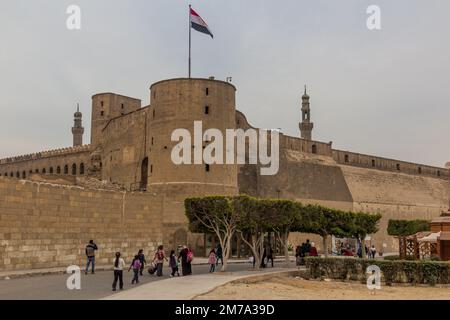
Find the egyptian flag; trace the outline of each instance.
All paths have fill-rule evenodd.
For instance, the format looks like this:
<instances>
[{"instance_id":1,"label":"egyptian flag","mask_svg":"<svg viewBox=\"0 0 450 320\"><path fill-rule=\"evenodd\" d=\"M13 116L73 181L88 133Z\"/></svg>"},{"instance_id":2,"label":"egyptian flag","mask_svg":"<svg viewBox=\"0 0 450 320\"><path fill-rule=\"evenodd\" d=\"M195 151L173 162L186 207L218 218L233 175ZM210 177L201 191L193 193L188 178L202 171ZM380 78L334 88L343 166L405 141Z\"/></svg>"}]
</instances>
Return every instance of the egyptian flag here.
<instances>
[{"instance_id":1,"label":"egyptian flag","mask_svg":"<svg viewBox=\"0 0 450 320\"><path fill-rule=\"evenodd\" d=\"M197 31L210 35L213 39L213 35L209 29L209 28L205 21L191 8L190 9L190 15L191 27Z\"/></svg>"}]
</instances>

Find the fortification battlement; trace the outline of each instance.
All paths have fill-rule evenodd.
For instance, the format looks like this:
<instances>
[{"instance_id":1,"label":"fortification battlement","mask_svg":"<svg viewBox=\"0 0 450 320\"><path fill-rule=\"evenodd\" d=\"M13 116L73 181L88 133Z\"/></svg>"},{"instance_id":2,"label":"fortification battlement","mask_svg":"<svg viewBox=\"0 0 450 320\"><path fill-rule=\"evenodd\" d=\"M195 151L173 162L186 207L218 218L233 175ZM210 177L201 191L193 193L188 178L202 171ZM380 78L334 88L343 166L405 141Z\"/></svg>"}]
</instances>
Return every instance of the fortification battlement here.
<instances>
[{"instance_id":1,"label":"fortification battlement","mask_svg":"<svg viewBox=\"0 0 450 320\"><path fill-rule=\"evenodd\" d=\"M445 168L432 166L376 156L369 155L334 149L332 149L332 142L327 143L295 137L282 135L282 139L283 147L290 150L303 152L332 157L336 163L345 165L375 169L379 170L403 173L417 175L427 176L446 180L450 180L450 169L448 163Z\"/></svg>"},{"instance_id":2,"label":"fortification battlement","mask_svg":"<svg viewBox=\"0 0 450 320\"><path fill-rule=\"evenodd\" d=\"M283 135L281 140L284 144L283 146L288 149L295 151L305 152L315 154L327 156L332 157L332 142L327 143L295 137Z\"/></svg>"},{"instance_id":3,"label":"fortification battlement","mask_svg":"<svg viewBox=\"0 0 450 320\"><path fill-rule=\"evenodd\" d=\"M446 168L437 167L404 161L369 155L346 151L333 149L332 152L333 159L339 164L382 170L417 175L429 176L446 180L450 180L450 170Z\"/></svg>"},{"instance_id":4,"label":"fortification battlement","mask_svg":"<svg viewBox=\"0 0 450 320\"><path fill-rule=\"evenodd\" d=\"M40 152L31 154L12 157L0 159L0 165L5 164L9 164L33 160L58 156L61 156L83 152L91 151L92 148L91 145L85 145L81 146L63 148L45 151Z\"/></svg>"}]
</instances>

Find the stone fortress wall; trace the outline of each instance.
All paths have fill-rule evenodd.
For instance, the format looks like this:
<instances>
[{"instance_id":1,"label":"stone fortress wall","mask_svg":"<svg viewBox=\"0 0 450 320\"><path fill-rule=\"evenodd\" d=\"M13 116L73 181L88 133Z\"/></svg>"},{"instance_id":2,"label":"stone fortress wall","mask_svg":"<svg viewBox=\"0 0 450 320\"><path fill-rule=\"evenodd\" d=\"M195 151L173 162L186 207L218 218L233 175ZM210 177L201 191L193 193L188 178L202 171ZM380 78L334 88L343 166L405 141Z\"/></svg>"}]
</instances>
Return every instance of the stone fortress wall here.
<instances>
[{"instance_id":1,"label":"stone fortress wall","mask_svg":"<svg viewBox=\"0 0 450 320\"><path fill-rule=\"evenodd\" d=\"M33 173L44 174L55 174L80 176L85 174L90 164L90 155L92 150L91 145L83 145L85 146L73 147L41 152L23 156L8 158L0 160L0 176L9 177L13 177L23 179L28 179Z\"/></svg>"},{"instance_id":2,"label":"stone fortress wall","mask_svg":"<svg viewBox=\"0 0 450 320\"><path fill-rule=\"evenodd\" d=\"M99 246L96 263L100 265L111 265L115 252L120 250L128 263L139 249L154 250L162 239L161 212L157 199L147 194L97 190L27 181L6 177L0 177L0 271L58 267L73 265L83 266L85 262L84 248L90 239L95 239Z\"/></svg>"},{"instance_id":3,"label":"stone fortress wall","mask_svg":"<svg viewBox=\"0 0 450 320\"><path fill-rule=\"evenodd\" d=\"M92 133L90 145L1 160L0 165L0 226L1 248L0 267L15 268L35 268L47 266L64 266L69 262L80 258L86 241L93 238L105 244L105 254L110 255L124 245L125 250L133 243L151 250L156 243L163 243L168 250L186 242L194 248L204 248L203 236L188 233L183 204L185 197L194 196L247 193L253 196L296 199L305 203L315 203L346 210L358 210L383 213L380 232L372 237L373 244L384 247L385 252L396 250L397 242L386 234L386 225L389 218L407 219L432 218L447 210L450 193L450 169L416 164L332 149L333 144L283 135L280 136L280 170L276 176L260 176L259 165L174 165L170 157L172 148L176 145L170 138L175 129L184 128L193 135L194 121L202 121L203 129L216 128L221 130L239 128L253 128L242 113L236 110L235 87L229 83L212 79L172 79L155 83L150 89L150 106L141 107L141 100L111 93L96 94L92 98ZM37 172L51 181L57 181L57 176L83 175L122 185L127 191L122 192L26 182L16 179L30 179L29 174ZM65 217L74 218L76 233L62 223ZM61 221L50 228L45 228L45 221ZM49 257L40 262L39 252ZM134 226L139 230L136 235L132 234ZM41 226L33 231L28 227ZM294 237L295 245L301 237ZM197 151L192 140L193 153Z\"/></svg>"}]
</instances>

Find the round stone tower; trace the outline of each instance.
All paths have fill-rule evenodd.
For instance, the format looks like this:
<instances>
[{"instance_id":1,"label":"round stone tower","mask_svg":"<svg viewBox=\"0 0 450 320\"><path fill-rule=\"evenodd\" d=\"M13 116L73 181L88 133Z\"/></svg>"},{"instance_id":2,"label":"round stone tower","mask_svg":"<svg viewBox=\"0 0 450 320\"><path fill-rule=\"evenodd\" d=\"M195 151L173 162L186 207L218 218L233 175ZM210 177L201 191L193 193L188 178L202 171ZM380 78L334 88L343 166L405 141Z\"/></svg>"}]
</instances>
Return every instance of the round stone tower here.
<instances>
[{"instance_id":1,"label":"round stone tower","mask_svg":"<svg viewBox=\"0 0 450 320\"><path fill-rule=\"evenodd\" d=\"M175 247L183 242L187 235L187 221L184 214L184 201L186 197L210 195L232 195L238 193L237 178L237 165L217 164L194 164L194 153L202 153L210 141L203 134L208 129L217 129L221 131L224 137L223 145L224 155L226 146L225 137L225 129L235 129L235 96L236 88L229 83L211 79L195 79L182 78L161 81L152 85L150 89L150 96L151 106L148 115L148 133L147 138L150 148L148 163L149 177L147 190L155 196L162 199L162 217L165 230L171 230L164 240L165 244ZM178 129L185 129L184 132L189 132L188 140L184 141L190 144L191 164L175 164L172 160L172 150L182 139L171 141L172 133ZM194 136L194 122L202 127L201 136ZM200 143L194 143L195 139L201 139Z\"/></svg>"}]
</instances>

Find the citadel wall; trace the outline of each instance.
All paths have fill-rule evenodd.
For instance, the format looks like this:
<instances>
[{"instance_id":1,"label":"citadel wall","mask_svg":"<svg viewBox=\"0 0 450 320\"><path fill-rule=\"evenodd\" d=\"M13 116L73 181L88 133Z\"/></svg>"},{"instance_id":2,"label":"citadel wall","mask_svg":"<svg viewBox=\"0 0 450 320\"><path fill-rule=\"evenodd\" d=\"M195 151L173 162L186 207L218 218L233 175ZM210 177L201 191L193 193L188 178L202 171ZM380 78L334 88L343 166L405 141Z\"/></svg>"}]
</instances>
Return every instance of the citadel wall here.
<instances>
[{"instance_id":1,"label":"citadel wall","mask_svg":"<svg viewBox=\"0 0 450 320\"><path fill-rule=\"evenodd\" d=\"M374 156L339 150L332 150L332 157L337 163L352 166L369 168L394 172L405 173L412 175L419 175L439 178L441 179L450 180L450 170L447 168L443 168L430 166L403 161Z\"/></svg>"},{"instance_id":2,"label":"citadel wall","mask_svg":"<svg viewBox=\"0 0 450 320\"><path fill-rule=\"evenodd\" d=\"M75 264L83 266L85 262L84 248L89 240L94 239L100 247L96 259L98 265L110 265L116 251L121 251L128 263L140 248L153 254L155 248L162 242L163 232L161 221L161 202L150 194L106 191L25 181L0 176L0 270L13 270L37 268L64 267Z\"/></svg>"},{"instance_id":3,"label":"citadel wall","mask_svg":"<svg viewBox=\"0 0 450 320\"><path fill-rule=\"evenodd\" d=\"M129 246L113 239L114 233L107 230L118 230L119 225L128 230L141 224L136 240L148 247L160 240L168 249L187 242L196 249L204 245L202 236L189 233L184 212L184 198L193 196L247 194L260 197L295 199L304 203L314 203L345 210L358 210L383 213L380 232L372 237L378 249L385 244L385 251L397 250L397 242L386 235L386 225L389 218L401 219L432 218L447 210L450 193L449 184L450 170L332 149L333 144L280 135L280 170L276 176L261 176L258 165L175 165L171 159L172 148L179 142L171 141L171 134L176 129L186 129L194 139L193 129L194 121L202 121L203 129L216 128L220 130L239 128L253 128L242 113L236 110L235 87L229 83L210 79L172 79L155 83L150 89L151 106L141 108L141 100L110 93L99 94L92 97L92 145L71 148L0 160L0 176L11 176L30 179L30 172L49 174L51 170L56 174L58 166L64 176L67 164L67 176L72 175L72 164L76 165L76 175L80 175L81 163L86 169L96 166L102 179L121 184L129 190L147 190L145 193L126 193L53 186L0 177L0 239L2 243L0 260L9 268L23 268L62 265L74 258L70 252L78 250L75 260L83 256L84 242L93 237L101 243L110 243L104 248L109 255L118 247ZM295 244L309 237L321 247L320 237L308 235L292 236ZM33 252L43 252L52 251L49 260L37 259ZM26 253L18 255L26 260L8 260L23 249ZM71 225L77 230L89 229L93 233L75 232L71 232ZM65 225L63 217L73 218L74 224ZM54 260L55 252L64 257L64 261ZM36 239L36 250L28 250L26 246L33 245ZM21 224L13 222L13 215L17 215ZM46 223L54 223L56 227L46 228ZM192 156L197 151L192 140ZM203 142L202 149L207 148L208 142ZM144 227L152 233L144 235ZM52 247L54 242L63 247ZM123 202L129 210L123 210ZM135 201L136 207L128 204ZM21 233L21 225L26 226Z\"/></svg>"},{"instance_id":4,"label":"citadel wall","mask_svg":"<svg viewBox=\"0 0 450 320\"><path fill-rule=\"evenodd\" d=\"M0 176L5 176L24 179L29 178L31 174L35 173L46 174L79 175L85 175L90 164L90 155L92 147L89 144L84 146L74 147L48 151L0 160Z\"/></svg>"}]
</instances>

